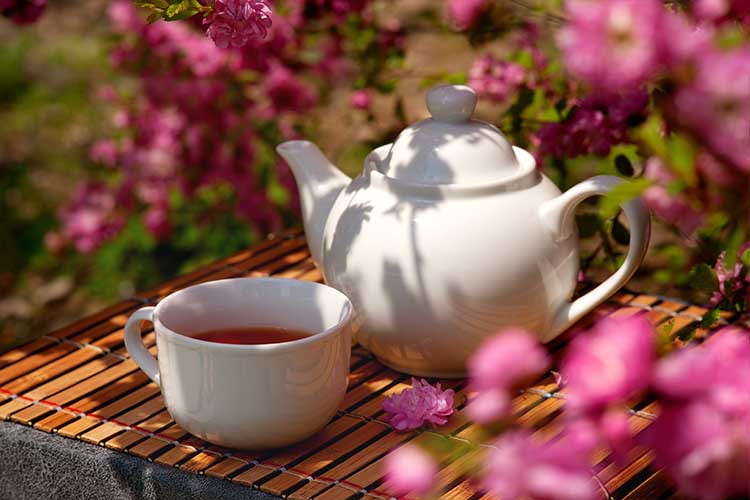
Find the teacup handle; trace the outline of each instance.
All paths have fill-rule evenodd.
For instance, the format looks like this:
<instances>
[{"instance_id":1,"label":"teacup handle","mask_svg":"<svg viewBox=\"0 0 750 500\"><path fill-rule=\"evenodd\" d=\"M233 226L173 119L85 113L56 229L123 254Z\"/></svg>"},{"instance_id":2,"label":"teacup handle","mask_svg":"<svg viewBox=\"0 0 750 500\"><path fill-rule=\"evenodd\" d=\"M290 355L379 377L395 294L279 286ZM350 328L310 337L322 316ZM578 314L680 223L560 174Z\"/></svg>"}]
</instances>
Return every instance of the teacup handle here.
<instances>
[{"instance_id":1,"label":"teacup handle","mask_svg":"<svg viewBox=\"0 0 750 500\"><path fill-rule=\"evenodd\" d=\"M630 239L628 251L624 262L618 270L601 284L586 294L572 302L566 302L557 312L550 327L541 340L549 341L607 299L625 284L632 276L644 258L650 238L650 217L648 209L640 198L635 198L622 205L630 226ZM623 179L613 176L603 175L593 177L576 185L556 198L545 203L540 208L539 215L543 223L557 242L562 241L573 235L575 207L590 196L605 194L617 185L622 183Z\"/></svg>"},{"instance_id":2,"label":"teacup handle","mask_svg":"<svg viewBox=\"0 0 750 500\"><path fill-rule=\"evenodd\" d=\"M156 385L160 386L160 377L157 360L148 350L143 343L141 336L140 321L153 321L153 314L155 307L148 306L140 308L131 315L127 321L124 330L124 340L126 348L131 357L136 363Z\"/></svg>"}]
</instances>

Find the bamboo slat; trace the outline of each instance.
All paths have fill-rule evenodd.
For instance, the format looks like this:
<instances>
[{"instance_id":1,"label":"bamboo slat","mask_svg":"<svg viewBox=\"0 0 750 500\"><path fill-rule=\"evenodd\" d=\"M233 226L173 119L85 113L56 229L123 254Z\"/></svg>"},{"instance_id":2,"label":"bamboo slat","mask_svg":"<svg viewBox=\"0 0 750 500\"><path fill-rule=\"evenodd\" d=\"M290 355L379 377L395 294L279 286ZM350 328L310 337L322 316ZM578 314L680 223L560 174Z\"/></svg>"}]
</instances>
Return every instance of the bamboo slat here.
<instances>
[{"instance_id":1,"label":"bamboo slat","mask_svg":"<svg viewBox=\"0 0 750 500\"><path fill-rule=\"evenodd\" d=\"M201 268L0 356L0 418L147 459L191 473L205 474L295 500L386 500L394 493L382 474L382 459L392 450L407 443L441 441L444 452L436 480L443 499L491 499L477 490L477 485L467 479L466 471L487 448L476 447L485 438L485 430L469 420L464 402L446 426L421 432L396 433L381 410L384 398L409 386L410 378L385 367L359 346L354 346L349 388L336 416L322 431L302 443L280 450L249 452L219 448L187 434L170 417L158 389L129 358L123 344L122 329L129 314L144 304L153 304L171 292L200 282L235 277L276 276L322 282L299 229L273 237L251 248ZM698 340L711 333L696 327L706 308L650 295L623 291L585 317L572 331L590 326L595 320L606 316L622 318L641 314L663 333L669 332L676 344L684 343L679 334L691 329ZM624 466L614 462L607 449L597 451L592 467L606 492L623 499L678 497L661 472L652 469L652 454L635 449ZM514 423L530 429L543 439L554 439L563 428L565 396L549 374L513 398ZM631 427L636 434L645 430L659 410L653 401L634 401ZM549 345L556 362L573 333L567 332ZM443 386L456 388L460 399L474 397L463 381L443 381ZM144 329L144 340L155 354L155 333ZM740 320L730 315L721 316L726 324ZM470 451L462 456L453 452L462 450Z\"/></svg>"}]
</instances>

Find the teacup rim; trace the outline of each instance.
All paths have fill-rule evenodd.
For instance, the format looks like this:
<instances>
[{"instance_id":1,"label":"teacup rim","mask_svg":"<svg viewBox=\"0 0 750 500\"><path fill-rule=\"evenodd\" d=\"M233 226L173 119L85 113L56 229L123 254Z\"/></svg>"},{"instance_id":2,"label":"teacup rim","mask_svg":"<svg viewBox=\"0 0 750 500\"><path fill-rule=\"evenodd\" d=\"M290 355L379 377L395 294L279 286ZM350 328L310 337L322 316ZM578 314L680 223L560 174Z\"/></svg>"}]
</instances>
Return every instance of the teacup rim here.
<instances>
[{"instance_id":1,"label":"teacup rim","mask_svg":"<svg viewBox=\"0 0 750 500\"><path fill-rule=\"evenodd\" d=\"M208 281L187 287L172 293L162 299L154 308L153 319L154 329L158 337L160 332L166 333L169 339L186 345L219 351L248 354L266 354L274 352L283 352L297 349L311 343L318 342L325 338L333 335L344 328L346 324L350 322L353 312L353 306L350 299L342 292L326 284L292 278L272 277L247 277L243 278L230 278ZM171 298L188 290L210 284L217 284L229 282L236 282L241 280L256 283L260 285L264 282L293 282L302 286L310 286L316 288L322 287L344 299L344 316L330 327L300 339L278 343L245 345L239 344L227 344L207 341L194 338L178 332L165 325L159 317L160 306L165 303Z\"/></svg>"}]
</instances>

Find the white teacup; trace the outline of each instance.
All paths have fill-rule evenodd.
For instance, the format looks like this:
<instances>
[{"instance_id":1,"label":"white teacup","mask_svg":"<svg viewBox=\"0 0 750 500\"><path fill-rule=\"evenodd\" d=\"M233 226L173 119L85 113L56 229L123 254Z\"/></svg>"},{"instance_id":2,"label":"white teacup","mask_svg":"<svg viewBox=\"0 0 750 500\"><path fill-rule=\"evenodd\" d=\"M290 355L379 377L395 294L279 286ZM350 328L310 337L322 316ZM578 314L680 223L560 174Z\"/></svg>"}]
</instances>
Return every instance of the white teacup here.
<instances>
[{"instance_id":1,"label":"white teacup","mask_svg":"<svg viewBox=\"0 0 750 500\"><path fill-rule=\"evenodd\" d=\"M204 440L223 446L247 449L264 449L284 446L306 438L320 429L333 417L346 392L350 362L352 305L344 294L325 285L297 280L274 278L240 278L209 282L190 287L169 295L155 307L143 307L131 315L125 327L125 344L132 358L161 389L168 411L181 427ZM255 345L235 345L198 340L190 337L207 330L250 327L271 326L313 333L309 337L282 343ZM152 321L156 332L158 361L148 352L141 339L140 324L142 320Z\"/></svg>"}]
</instances>

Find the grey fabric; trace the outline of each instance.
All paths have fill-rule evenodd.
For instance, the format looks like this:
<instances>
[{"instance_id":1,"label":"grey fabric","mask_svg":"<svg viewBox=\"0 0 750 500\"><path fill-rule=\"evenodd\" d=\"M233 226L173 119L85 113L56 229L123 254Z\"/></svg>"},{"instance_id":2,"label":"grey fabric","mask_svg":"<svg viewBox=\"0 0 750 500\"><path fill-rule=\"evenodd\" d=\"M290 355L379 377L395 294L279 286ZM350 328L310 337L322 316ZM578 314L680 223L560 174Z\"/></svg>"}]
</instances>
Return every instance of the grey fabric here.
<instances>
[{"instance_id":1,"label":"grey fabric","mask_svg":"<svg viewBox=\"0 0 750 500\"><path fill-rule=\"evenodd\" d=\"M133 500L138 499L157 500L223 500L227 499L278 500L275 496L210 477L186 473L174 468L157 465L129 455L86 443L46 433L14 423L0 422L0 500L73 500L77 499L96 500Z\"/></svg>"}]
</instances>

